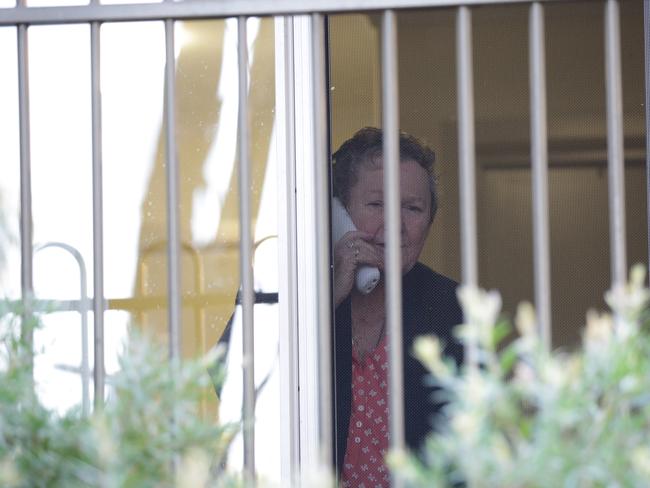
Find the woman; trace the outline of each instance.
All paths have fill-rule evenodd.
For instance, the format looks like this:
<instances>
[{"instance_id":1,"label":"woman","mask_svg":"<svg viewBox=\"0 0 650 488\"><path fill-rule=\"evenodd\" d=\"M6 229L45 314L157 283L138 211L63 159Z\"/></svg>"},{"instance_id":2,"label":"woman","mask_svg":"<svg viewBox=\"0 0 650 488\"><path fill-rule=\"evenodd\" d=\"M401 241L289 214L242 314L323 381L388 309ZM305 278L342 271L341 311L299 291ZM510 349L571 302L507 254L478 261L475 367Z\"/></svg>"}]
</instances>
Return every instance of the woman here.
<instances>
[{"instance_id":1,"label":"woman","mask_svg":"<svg viewBox=\"0 0 650 488\"><path fill-rule=\"evenodd\" d=\"M334 195L340 199L358 230L346 233L334 246L334 265L336 406L336 464L343 486L388 486L390 477L383 459L389 446L388 369L385 310L385 290L383 280L368 294L360 293L354 285L356 269L364 264L384 269L384 245L382 131L374 128L363 128L344 144L333 156ZM462 322L462 314L455 295L456 283L417 262L437 209L437 198L433 171L434 153L413 137L400 134L401 249L402 255L405 435L408 448L417 449L425 438L442 406L431 400L432 388L426 384L427 371L411 355L413 341L419 335L436 333L447 346L446 352L460 363L463 352L453 338L452 327Z\"/></svg>"}]
</instances>

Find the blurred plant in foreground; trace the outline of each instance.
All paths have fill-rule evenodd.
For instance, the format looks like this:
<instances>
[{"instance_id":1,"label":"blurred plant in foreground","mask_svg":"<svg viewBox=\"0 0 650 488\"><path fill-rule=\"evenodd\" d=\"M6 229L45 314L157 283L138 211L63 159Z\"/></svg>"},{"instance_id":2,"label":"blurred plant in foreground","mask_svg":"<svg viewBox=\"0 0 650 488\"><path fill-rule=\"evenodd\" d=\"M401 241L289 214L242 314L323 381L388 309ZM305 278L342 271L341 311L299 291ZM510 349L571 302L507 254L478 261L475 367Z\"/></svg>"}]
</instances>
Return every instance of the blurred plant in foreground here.
<instances>
[{"instance_id":1,"label":"blurred plant in foreground","mask_svg":"<svg viewBox=\"0 0 650 488\"><path fill-rule=\"evenodd\" d=\"M36 395L31 373L32 351L20 338L20 329L25 327L20 311L8 302L0 302L0 486L7 487L174 487L240 486L239 481L223 471L223 456L238 427L233 425L220 426L213 420L202 420L198 410L202 389L212 381L207 372L215 363L217 356L215 352L199 360L180 362L172 369L163 350L144 338L132 335L120 360L120 371L111 377L109 397L104 407L85 419L79 408L61 416L43 406Z\"/></svg>"},{"instance_id":2,"label":"blurred plant in foreground","mask_svg":"<svg viewBox=\"0 0 650 488\"><path fill-rule=\"evenodd\" d=\"M510 330L508 323L496 322L501 303L498 293L466 288L458 290L467 323L458 329L465 347L474 347L479 365L465 364L460 371L439 356L443 346L433 337L421 337L416 342L413 353L427 366L447 401L445 412L448 422L442 433L430 436L419 459L408 453L390 453L389 464L412 486L529 487L569 486L576 487L620 487L647 486L650 478L650 333L647 329L649 291L644 286L646 269L638 264L632 270L629 284L612 290L605 295L613 315L589 311L581 349L572 353L546 351L538 332L534 310L530 304L520 304L515 321L520 336L501 350L497 347Z\"/></svg>"}]
</instances>

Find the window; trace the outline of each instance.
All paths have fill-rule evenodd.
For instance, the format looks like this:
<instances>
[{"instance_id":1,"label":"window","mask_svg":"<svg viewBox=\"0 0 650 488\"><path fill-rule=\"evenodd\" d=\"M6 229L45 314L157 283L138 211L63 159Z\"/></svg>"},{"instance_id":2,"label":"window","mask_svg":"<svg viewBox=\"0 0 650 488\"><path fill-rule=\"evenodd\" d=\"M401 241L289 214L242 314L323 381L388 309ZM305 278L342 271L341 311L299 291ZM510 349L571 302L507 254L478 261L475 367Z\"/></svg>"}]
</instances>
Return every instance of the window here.
<instances>
[{"instance_id":1,"label":"window","mask_svg":"<svg viewBox=\"0 0 650 488\"><path fill-rule=\"evenodd\" d=\"M109 378L129 324L139 327L157 339L174 344L178 325L180 355L201 354L220 341L228 323L232 323L229 361L234 372L249 311L254 325L255 374L251 386L259 389L254 456L232 453L230 460L273 481L285 483L329 463L329 359L331 332L329 210L329 155L361 126L383 126L394 136L398 127L429 143L436 150L440 209L420 258L426 265L458 281L473 281L502 290L508 312L519 299L547 300L553 346L572 347L584 308L599 304L601 291L632 262L647 260L646 102L641 80L645 71L642 3L629 0L598 2L479 2L469 9L458 2L378 2L374 11L354 11L352 4L333 2L147 2L136 5L96 5L33 9L2 2L0 14L0 127L7 143L0 144L0 190L13 240L0 281L4 295L51 300L60 310L48 315L34 343L48 350L34 372L47 402L63 410L96 388L103 393L102 367ZM239 195L238 100L247 102L249 182L245 195ZM240 287L241 249L240 201L250 202L250 246L254 280ZM528 60L544 46L546 77L546 94L532 102ZM222 390L222 416L237 417L243 379L233 376ZM91 345L94 329L103 335L98 359L88 346L88 367L96 382L88 384L81 339L85 316ZM616 119L616 83L606 82L605 72L622 74L622 134L607 124ZM206 390L204 415L217 415L217 394ZM542 19L541 43L529 45L529 27ZM548 158L531 158L531 145L548 141ZM383 100L398 102L399 112L385 118ZM541 128L531 140L533 120L548 126L548 138ZM238 32L246 24L246 47L239 50ZM619 6L621 48L617 52L615 31ZM382 65L393 59L398 69L382 75ZM246 74L239 70L238 55L249 60ZM397 27L396 44L381 42ZM617 158L618 143L624 143L625 159ZM548 123L538 114L544 105ZM249 86L243 99L238 86ZM602 46L615 46L610 56Z\"/></svg>"}]
</instances>

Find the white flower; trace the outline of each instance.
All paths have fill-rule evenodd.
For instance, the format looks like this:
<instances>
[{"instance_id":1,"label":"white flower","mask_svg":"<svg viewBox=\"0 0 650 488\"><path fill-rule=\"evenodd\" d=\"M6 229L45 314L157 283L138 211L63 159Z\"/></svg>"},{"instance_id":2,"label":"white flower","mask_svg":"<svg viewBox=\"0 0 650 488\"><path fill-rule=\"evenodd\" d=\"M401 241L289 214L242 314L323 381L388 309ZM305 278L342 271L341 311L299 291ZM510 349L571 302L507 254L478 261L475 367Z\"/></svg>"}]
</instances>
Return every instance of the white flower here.
<instances>
[{"instance_id":1,"label":"white flower","mask_svg":"<svg viewBox=\"0 0 650 488\"><path fill-rule=\"evenodd\" d=\"M537 323L534 306L529 302L521 302L518 307L515 319L515 323L519 334L523 337L537 337Z\"/></svg>"},{"instance_id":2,"label":"white flower","mask_svg":"<svg viewBox=\"0 0 650 488\"><path fill-rule=\"evenodd\" d=\"M177 472L176 487L181 488L189 488L206 486L210 475L210 461L207 455L204 451L197 449L191 449L182 459L181 465Z\"/></svg>"},{"instance_id":3,"label":"white flower","mask_svg":"<svg viewBox=\"0 0 650 488\"><path fill-rule=\"evenodd\" d=\"M458 298L462 306L465 317L465 322L478 325L494 325L501 309L502 301L499 292L494 290L488 292L472 286L462 285L457 292Z\"/></svg>"},{"instance_id":4,"label":"white flower","mask_svg":"<svg viewBox=\"0 0 650 488\"><path fill-rule=\"evenodd\" d=\"M624 393L630 393L637 389L639 382L638 378L632 375L628 375L620 380L619 385L620 390Z\"/></svg>"},{"instance_id":5,"label":"white flower","mask_svg":"<svg viewBox=\"0 0 650 488\"><path fill-rule=\"evenodd\" d=\"M389 467L399 473L400 477L405 480L416 480L419 476L417 464L409 454L409 453L403 450L396 450L390 450L386 456L386 462ZM386 467L380 466L379 472L383 472Z\"/></svg>"},{"instance_id":6,"label":"white flower","mask_svg":"<svg viewBox=\"0 0 650 488\"><path fill-rule=\"evenodd\" d=\"M637 263L631 268L630 275L630 282L631 286L638 288L643 287L645 283L646 273L646 269L643 264Z\"/></svg>"},{"instance_id":7,"label":"white flower","mask_svg":"<svg viewBox=\"0 0 650 488\"><path fill-rule=\"evenodd\" d=\"M475 440L479 432L480 422L477 416L467 412L460 412L454 416L451 423L454 431L462 439L472 442Z\"/></svg>"},{"instance_id":8,"label":"white flower","mask_svg":"<svg viewBox=\"0 0 650 488\"><path fill-rule=\"evenodd\" d=\"M17 469L14 461L8 457L6 457L0 461L0 482L1 486L6 487L10 487L19 486L21 483L21 479L19 473Z\"/></svg>"},{"instance_id":9,"label":"white flower","mask_svg":"<svg viewBox=\"0 0 650 488\"><path fill-rule=\"evenodd\" d=\"M512 461L512 456L510 448L504 437L501 435L495 435L492 439L491 451L499 465L501 470L510 468Z\"/></svg>"},{"instance_id":10,"label":"white flower","mask_svg":"<svg viewBox=\"0 0 650 488\"><path fill-rule=\"evenodd\" d=\"M105 415L98 414L92 416L91 420L96 436L96 441L100 459L108 465L115 457L117 453L117 447L114 442Z\"/></svg>"},{"instance_id":11,"label":"white flower","mask_svg":"<svg viewBox=\"0 0 650 488\"><path fill-rule=\"evenodd\" d=\"M463 309L465 323L463 327L459 329L459 333L465 340L471 344L478 342L485 347L491 347L492 337L492 329L497 319L501 309L502 302L500 294L494 290L487 292L478 288L464 285L461 285L457 291L457 295Z\"/></svg>"},{"instance_id":12,"label":"white flower","mask_svg":"<svg viewBox=\"0 0 650 488\"><path fill-rule=\"evenodd\" d=\"M534 369L530 365L523 361L518 361L515 366L514 371L514 382L520 386L526 388L533 385L536 379L536 375Z\"/></svg>"},{"instance_id":13,"label":"white flower","mask_svg":"<svg viewBox=\"0 0 650 488\"><path fill-rule=\"evenodd\" d=\"M630 273L630 280L628 284L614 286L610 291L605 294L605 299L607 303L621 321L621 323L627 325L623 332L630 333L635 329L633 326L636 320L647 304L650 299L650 291L644 286L646 273L644 265L637 264L632 269Z\"/></svg>"},{"instance_id":14,"label":"white flower","mask_svg":"<svg viewBox=\"0 0 650 488\"><path fill-rule=\"evenodd\" d=\"M597 353L606 351L609 347L613 336L613 324L612 317L608 314L600 314L592 309L587 312L587 325L585 330L583 339L585 348L588 352L592 352Z\"/></svg>"},{"instance_id":15,"label":"white flower","mask_svg":"<svg viewBox=\"0 0 650 488\"><path fill-rule=\"evenodd\" d=\"M542 365L541 370L541 375L545 383L550 386L556 388L561 388L564 384L566 380L565 372L560 363L550 356Z\"/></svg>"},{"instance_id":16,"label":"white flower","mask_svg":"<svg viewBox=\"0 0 650 488\"><path fill-rule=\"evenodd\" d=\"M469 405L473 407L481 407L487 400L490 390L490 386L482 374L477 370L467 370L464 383L462 386L462 397L467 403Z\"/></svg>"},{"instance_id":17,"label":"white flower","mask_svg":"<svg viewBox=\"0 0 650 488\"><path fill-rule=\"evenodd\" d=\"M646 477L650 477L650 449L647 447L638 447L632 451L631 455L632 465L641 475Z\"/></svg>"},{"instance_id":18,"label":"white flower","mask_svg":"<svg viewBox=\"0 0 650 488\"><path fill-rule=\"evenodd\" d=\"M442 380L447 379L450 375L449 367L441 360L441 347L439 339L433 336L422 336L415 339L413 350L414 356L435 376Z\"/></svg>"}]
</instances>

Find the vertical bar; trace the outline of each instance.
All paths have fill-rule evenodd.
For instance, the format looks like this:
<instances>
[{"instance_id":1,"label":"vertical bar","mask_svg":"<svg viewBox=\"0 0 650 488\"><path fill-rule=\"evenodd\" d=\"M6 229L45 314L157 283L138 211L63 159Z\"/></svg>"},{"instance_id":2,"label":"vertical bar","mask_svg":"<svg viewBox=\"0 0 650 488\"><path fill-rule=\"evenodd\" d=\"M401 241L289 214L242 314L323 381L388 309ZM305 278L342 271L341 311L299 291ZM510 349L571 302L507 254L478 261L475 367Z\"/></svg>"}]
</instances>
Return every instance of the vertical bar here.
<instances>
[{"instance_id":1,"label":"vertical bar","mask_svg":"<svg viewBox=\"0 0 650 488\"><path fill-rule=\"evenodd\" d=\"M546 348L550 351L552 330L551 319L550 259L548 203L548 166L546 88L545 43L544 13L542 3L536 2L531 5L529 15L529 61L531 120L531 146L534 250L535 292L535 300L538 316L538 326L541 339Z\"/></svg>"},{"instance_id":2,"label":"vertical bar","mask_svg":"<svg viewBox=\"0 0 650 488\"><path fill-rule=\"evenodd\" d=\"M457 18L457 53L458 77L457 82L458 102L459 138L459 162L461 229L462 278L464 284L477 286L477 245L475 163L475 135L473 85L471 12L467 6L458 7Z\"/></svg>"},{"instance_id":3,"label":"vertical bar","mask_svg":"<svg viewBox=\"0 0 650 488\"><path fill-rule=\"evenodd\" d=\"M471 286L478 286L477 243L475 162L475 133L473 87L471 11L465 6L460 6L457 11L457 24L456 28L457 42L457 66L458 118L460 199L462 278L463 284ZM476 344L468 344L466 349L467 363L475 366L478 362Z\"/></svg>"},{"instance_id":4,"label":"vertical bar","mask_svg":"<svg viewBox=\"0 0 650 488\"><path fill-rule=\"evenodd\" d=\"M646 197L647 201L646 208L647 215L648 257L648 274L650 277L650 151L646 150L650 147L650 54L650 2L643 2L643 26L645 45L645 125L646 129L645 134L646 160L645 159L646 171Z\"/></svg>"},{"instance_id":5,"label":"vertical bar","mask_svg":"<svg viewBox=\"0 0 650 488\"><path fill-rule=\"evenodd\" d=\"M104 268L103 245L103 186L102 153L101 100L100 27L99 22L92 22L91 27L91 93L92 115L92 161L93 215L93 283L94 341L94 402L95 408L102 408L104 401L105 370L104 357L104 281L103 274Z\"/></svg>"},{"instance_id":6,"label":"vertical bar","mask_svg":"<svg viewBox=\"0 0 650 488\"><path fill-rule=\"evenodd\" d=\"M242 287L241 292L243 335L243 416L244 464L244 475L247 486L253 486L255 482L255 432L254 419L255 413L254 348L253 313L254 302L252 256L252 241L250 195L249 119L248 102L248 57L246 17L241 15L238 19L238 64L239 98L238 121L240 234L240 268Z\"/></svg>"},{"instance_id":7,"label":"vertical bar","mask_svg":"<svg viewBox=\"0 0 650 488\"><path fill-rule=\"evenodd\" d=\"M400 166L399 143L399 109L397 28L396 13L392 10L385 10L383 14L382 31L382 96L383 118L383 151L385 210L386 272L386 315L389 344L389 397L390 419L390 441L391 449L403 452L405 444L404 413L402 312L401 231ZM393 471L392 476L392 486L403 486L403 480Z\"/></svg>"},{"instance_id":8,"label":"vertical bar","mask_svg":"<svg viewBox=\"0 0 650 488\"><path fill-rule=\"evenodd\" d=\"M320 450L321 463L324 469L331 469L332 465L333 444L332 431L333 424L332 407L332 384L331 363L332 343L331 302L329 204L330 197L329 186L329 163L327 141L327 105L325 42L324 18L322 14L312 14L312 58L314 133L315 197L316 214L317 284L317 297L319 352L319 375L320 379L319 400Z\"/></svg>"},{"instance_id":9,"label":"vertical bar","mask_svg":"<svg viewBox=\"0 0 650 488\"><path fill-rule=\"evenodd\" d=\"M623 139L621 63L620 56L620 32L619 5L617 0L607 0L605 7L605 56L606 78L607 119L609 207L610 231L610 246L612 286L623 285L626 280L626 241Z\"/></svg>"},{"instance_id":10,"label":"vertical bar","mask_svg":"<svg viewBox=\"0 0 650 488\"><path fill-rule=\"evenodd\" d=\"M167 207L167 223L168 243L167 247L168 269L168 284L169 354L170 360L174 363L180 359L181 338L180 333L181 308L180 297L180 254L178 205L179 207L179 192L178 188L179 174L177 152L175 136L175 59L174 36L174 20L168 19L164 21L165 25L166 56L165 73L165 113L166 147Z\"/></svg>"},{"instance_id":11,"label":"vertical bar","mask_svg":"<svg viewBox=\"0 0 650 488\"><path fill-rule=\"evenodd\" d=\"M21 338L30 349L33 347L32 307L33 289L33 250L32 217L31 172L29 88L28 45L28 26L20 23L17 27L17 40L19 107L20 169L20 225L21 247L21 296L25 310L23 314L23 324L21 330ZM18 7L25 7L25 0L18 0Z\"/></svg>"}]
</instances>

